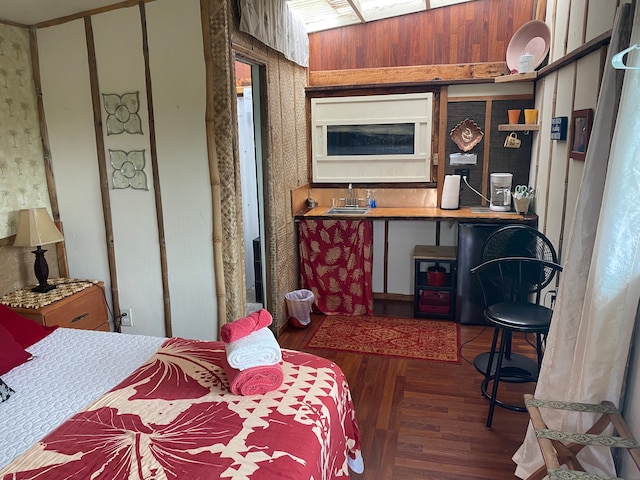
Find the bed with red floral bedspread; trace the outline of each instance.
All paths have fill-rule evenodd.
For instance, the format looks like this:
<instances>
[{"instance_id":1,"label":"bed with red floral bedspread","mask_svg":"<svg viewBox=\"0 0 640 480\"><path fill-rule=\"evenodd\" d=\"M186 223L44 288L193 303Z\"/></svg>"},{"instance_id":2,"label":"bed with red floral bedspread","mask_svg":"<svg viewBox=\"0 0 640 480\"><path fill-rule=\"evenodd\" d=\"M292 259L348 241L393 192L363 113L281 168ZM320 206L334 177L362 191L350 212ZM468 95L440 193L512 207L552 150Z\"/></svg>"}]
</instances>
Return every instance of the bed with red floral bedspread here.
<instances>
[{"instance_id":1,"label":"bed with red floral bedspread","mask_svg":"<svg viewBox=\"0 0 640 480\"><path fill-rule=\"evenodd\" d=\"M153 357L118 385L62 424L0 471L2 479L208 479L326 479L349 478L348 461L360 458L359 434L348 384L340 368L328 360L301 352L283 350L284 381L280 388L264 395L238 396L230 393L227 379L221 364L225 351L223 343L195 341L173 338L166 341Z\"/></svg>"}]
</instances>

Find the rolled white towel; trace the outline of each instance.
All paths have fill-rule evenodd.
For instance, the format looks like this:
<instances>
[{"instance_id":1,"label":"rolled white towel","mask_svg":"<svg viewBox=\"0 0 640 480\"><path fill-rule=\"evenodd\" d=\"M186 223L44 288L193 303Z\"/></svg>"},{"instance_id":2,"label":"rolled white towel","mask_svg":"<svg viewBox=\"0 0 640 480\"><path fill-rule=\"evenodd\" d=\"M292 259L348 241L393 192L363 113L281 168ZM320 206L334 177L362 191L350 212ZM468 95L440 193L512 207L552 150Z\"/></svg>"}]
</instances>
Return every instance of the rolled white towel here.
<instances>
[{"instance_id":1,"label":"rolled white towel","mask_svg":"<svg viewBox=\"0 0 640 480\"><path fill-rule=\"evenodd\" d=\"M273 333L267 328L263 328L249 334L233 342L225 344L227 359L230 366L241 371L253 367L263 365L273 365L282 361L282 355L280 347Z\"/></svg>"}]
</instances>

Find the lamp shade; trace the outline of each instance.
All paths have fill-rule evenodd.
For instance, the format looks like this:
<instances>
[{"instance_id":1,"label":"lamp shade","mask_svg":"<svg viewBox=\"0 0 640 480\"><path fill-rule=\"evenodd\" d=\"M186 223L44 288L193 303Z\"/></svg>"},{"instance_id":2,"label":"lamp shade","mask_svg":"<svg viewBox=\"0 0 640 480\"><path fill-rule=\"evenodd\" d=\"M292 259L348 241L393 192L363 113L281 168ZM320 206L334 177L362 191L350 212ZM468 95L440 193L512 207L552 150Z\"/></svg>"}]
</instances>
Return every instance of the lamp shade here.
<instances>
[{"instance_id":1,"label":"lamp shade","mask_svg":"<svg viewBox=\"0 0 640 480\"><path fill-rule=\"evenodd\" d=\"M18 227L16 237L14 242L14 246L21 246L28 247L39 246L63 241L63 236L56 226L45 208L35 208L31 209L23 209L18 212Z\"/></svg>"}]
</instances>

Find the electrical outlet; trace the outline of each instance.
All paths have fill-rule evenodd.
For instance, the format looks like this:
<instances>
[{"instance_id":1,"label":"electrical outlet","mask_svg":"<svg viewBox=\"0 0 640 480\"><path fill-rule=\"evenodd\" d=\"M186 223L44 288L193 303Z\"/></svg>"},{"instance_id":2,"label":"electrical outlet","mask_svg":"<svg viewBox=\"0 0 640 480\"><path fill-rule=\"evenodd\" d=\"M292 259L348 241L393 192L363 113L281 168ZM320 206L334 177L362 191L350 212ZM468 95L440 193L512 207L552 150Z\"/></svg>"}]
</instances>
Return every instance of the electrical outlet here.
<instances>
[{"instance_id":1,"label":"electrical outlet","mask_svg":"<svg viewBox=\"0 0 640 480\"><path fill-rule=\"evenodd\" d=\"M122 309L121 312L121 326L133 327L132 313L132 309Z\"/></svg>"},{"instance_id":2,"label":"electrical outlet","mask_svg":"<svg viewBox=\"0 0 640 480\"><path fill-rule=\"evenodd\" d=\"M454 170L454 174L459 175L461 175L461 177L466 177L467 181L470 182L470 169L468 168L457 168Z\"/></svg>"}]
</instances>

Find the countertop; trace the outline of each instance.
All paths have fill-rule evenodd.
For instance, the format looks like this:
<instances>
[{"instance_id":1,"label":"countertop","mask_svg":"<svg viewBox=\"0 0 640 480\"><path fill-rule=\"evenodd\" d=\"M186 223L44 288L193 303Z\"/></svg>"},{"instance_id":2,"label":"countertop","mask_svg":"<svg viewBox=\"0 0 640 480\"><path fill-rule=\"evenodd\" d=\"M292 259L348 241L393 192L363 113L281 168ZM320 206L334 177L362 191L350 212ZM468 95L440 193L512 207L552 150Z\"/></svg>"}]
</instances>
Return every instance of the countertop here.
<instances>
[{"instance_id":1,"label":"countertop","mask_svg":"<svg viewBox=\"0 0 640 480\"><path fill-rule=\"evenodd\" d=\"M535 218L535 214L524 215L513 212L497 212L481 207L463 207L453 210L446 210L435 207L378 207L370 209L365 215L328 215L327 211L332 207L324 206L318 206L299 212L294 216L298 219L305 218L363 219L380 220L407 220L462 221L477 221L481 222L500 221L508 221L517 222Z\"/></svg>"}]
</instances>

